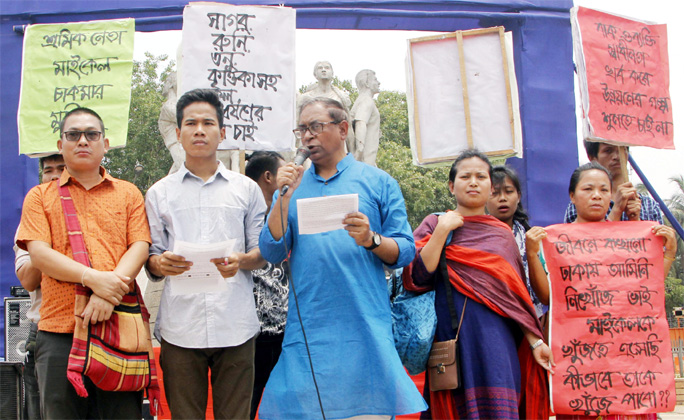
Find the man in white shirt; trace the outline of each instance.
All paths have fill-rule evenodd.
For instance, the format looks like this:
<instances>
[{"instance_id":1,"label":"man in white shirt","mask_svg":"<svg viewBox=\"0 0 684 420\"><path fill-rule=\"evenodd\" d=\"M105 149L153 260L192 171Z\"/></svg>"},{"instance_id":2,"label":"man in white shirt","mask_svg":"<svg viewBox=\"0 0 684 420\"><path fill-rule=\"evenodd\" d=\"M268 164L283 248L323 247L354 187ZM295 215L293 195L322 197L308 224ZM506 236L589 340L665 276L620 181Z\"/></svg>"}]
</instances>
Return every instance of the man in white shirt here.
<instances>
[{"instance_id":1,"label":"man in white shirt","mask_svg":"<svg viewBox=\"0 0 684 420\"><path fill-rule=\"evenodd\" d=\"M245 176L228 170L216 157L217 149L225 134L221 102L214 91L197 89L184 94L177 102L178 140L186 154L185 162L179 171L164 178L151 187L146 196L146 207L152 240L147 268L153 282L167 277L160 304L155 333L161 344L160 362L163 372L165 393L173 418L205 418L208 394L208 373L211 373L214 418L248 418L254 377L254 345L259 326L253 296L253 283L250 270L261 268L265 263L258 249L258 238L263 224L266 207L262 193L257 184ZM179 291L176 282L184 280L171 278L189 270L193 263L172 252L176 240L202 245L231 240L236 240L233 252L223 258L211 259L225 282L217 286L222 290L212 292L184 293Z\"/></svg>"}]
</instances>

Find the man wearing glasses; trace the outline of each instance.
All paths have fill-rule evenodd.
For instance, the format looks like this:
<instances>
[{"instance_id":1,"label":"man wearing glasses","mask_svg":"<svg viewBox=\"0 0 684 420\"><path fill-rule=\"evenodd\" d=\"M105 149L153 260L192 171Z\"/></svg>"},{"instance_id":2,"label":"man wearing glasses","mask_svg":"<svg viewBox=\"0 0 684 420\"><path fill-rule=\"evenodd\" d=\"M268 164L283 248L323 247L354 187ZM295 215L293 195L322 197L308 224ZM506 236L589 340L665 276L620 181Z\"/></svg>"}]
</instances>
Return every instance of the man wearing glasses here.
<instances>
[{"instance_id":1,"label":"man wearing glasses","mask_svg":"<svg viewBox=\"0 0 684 420\"><path fill-rule=\"evenodd\" d=\"M77 419L96 418L142 418L142 392L108 392L98 389L88 378L84 379L89 398L80 398L66 376L68 361L73 339L74 327L75 284L81 284L93 291L88 303L81 316L83 326L110 318L114 306L118 305L147 258L150 237L142 195L133 184L113 178L100 164L109 146L103 122L97 113L87 108L77 108L66 114L60 125L60 138L57 143L59 153L63 156L66 167L58 181L39 185L30 190L24 202L21 221L17 236L17 245L30 253L33 266L42 272L41 286L43 295L36 345L36 372L39 384L43 418ZM92 269L73 260L59 193L58 186L67 186L77 212Z\"/></svg>"},{"instance_id":2,"label":"man wearing glasses","mask_svg":"<svg viewBox=\"0 0 684 420\"><path fill-rule=\"evenodd\" d=\"M282 353L265 389L259 413L260 418L306 418L320 413L317 389L327 418L346 418L363 415L381 419L421 411L428 408L402 366L394 346L389 303L383 263L394 269L409 264L415 255L415 245L407 219L403 197L396 181L379 169L356 161L352 155L345 153L345 141L349 128L348 115L341 103L327 98L312 98L304 101L300 109L299 124L294 133L309 150L313 165L307 170L291 163L280 168L277 174L277 184L280 191L289 186L284 196L277 192L267 224L262 230L259 243L263 256L274 265L286 258L285 242L291 253L292 285ZM358 194L359 211L347 214L343 222L345 229L306 235L299 234L297 200L301 199L342 194ZM306 334L317 387L312 378L305 342ZM300 322L293 289L299 302Z\"/></svg>"}]
</instances>

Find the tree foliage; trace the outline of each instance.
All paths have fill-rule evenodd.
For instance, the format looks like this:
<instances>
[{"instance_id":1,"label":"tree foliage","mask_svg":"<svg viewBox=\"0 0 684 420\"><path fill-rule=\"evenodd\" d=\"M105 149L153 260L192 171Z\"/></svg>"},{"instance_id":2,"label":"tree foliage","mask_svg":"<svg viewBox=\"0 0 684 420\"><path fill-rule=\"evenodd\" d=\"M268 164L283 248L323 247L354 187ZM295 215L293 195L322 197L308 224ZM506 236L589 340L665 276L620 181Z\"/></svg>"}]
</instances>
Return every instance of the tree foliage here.
<instances>
[{"instance_id":1,"label":"tree foliage","mask_svg":"<svg viewBox=\"0 0 684 420\"><path fill-rule=\"evenodd\" d=\"M410 149L407 98L405 94L401 92L391 91L383 91L378 96L376 103L381 116L381 129L382 141L390 141Z\"/></svg>"},{"instance_id":2,"label":"tree foliage","mask_svg":"<svg viewBox=\"0 0 684 420\"><path fill-rule=\"evenodd\" d=\"M677 184L677 190L670 199L664 200L668 208L680 225L684 225L684 176L678 175L670 178L670 182ZM684 242L680 236L677 240L678 249L675 261L669 274L679 279L684 279ZM684 306L684 300L681 301L679 306ZM668 219L665 224L671 225Z\"/></svg>"},{"instance_id":3,"label":"tree foliage","mask_svg":"<svg viewBox=\"0 0 684 420\"><path fill-rule=\"evenodd\" d=\"M673 318L673 307L680 307L684 306L684 285L681 279L673 277L667 277L665 280L665 306L666 314L671 326L676 326L676 323Z\"/></svg>"},{"instance_id":4,"label":"tree foliage","mask_svg":"<svg viewBox=\"0 0 684 420\"><path fill-rule=\"evenodd\" d=\"M406 204L408 219L413 229L417 228L421 221L430 213L446 211L455 207L453 198L448 189L448 178L449 168L424 168L414 165L410 148L407 101L405 93L393 91L383 91L378 95L377 104L381 119L381 133L380 144L376 163L378 167L386 171L398 182L403 194Z\"/></svg>"},{"instance_id":5,"label":"tree foliage","mask_svg":"<svg viewBox=\"0 0 684 420\"><path fill-rule=\"evenodd\" d=\"M159 68L166 56L155 56L147 52L143 62L134 61L133 67L131 101L129 113L129 121L127 143L125 147L111 150L106 154L103 164L114 177L126 180L135 184L144 194L152 184L167 174L173 162L172 158L165 145L162 137L158 129L158 121L160 110L165 99L162 94L163 82L175 66L174 62L169 63L159 77Z\"/></svg>"},{"instance_id":6,"label":"tree foliage","mask_svg":"<svg viewBox=\"0 0 684 420\"><path fill-rule=\"evenodd\" d=\"M417 228L420 223L428 214L454 208L453 198L448 189L448 176L449 168L421 168L413 164L410 148L389 140L385 140L383 135L381 141L377 159L377 166L386 171L398 182L403 194L406 204L408 219L413 229Z\"/></svg>"},{"instance_id":7,"label":"tree foliage","mask_svg":"<svg viewBox=\"0 0 684 420\"><path fill-rule=\"evenodd\" d=\"M333 79L332 84L336 87L346 92L349 96L352 103L354 103L358 96L358 89L353 86L351 80L339 80L336 75Z\"/></svg>"},{"instance_id":8,"label":"tree foliage","mask_svg":"<svg viewBox=\"0 0 684 420\"><path fill-rule=\"evenodd\" d=\"M684 242L681 237L677 236L677 253L668 277L665 282L666 302L666 313L671 322L670 326L678 326L672 317L672 307L684 307L684 287L682 279L684 279ZM665 200L666 205L680 225L684 225L684 175L670 177L670 181L676 184L677 189L670 199ZM671 226L670 220L665 219L665 223Z\"/></svg>"}]
</instances>

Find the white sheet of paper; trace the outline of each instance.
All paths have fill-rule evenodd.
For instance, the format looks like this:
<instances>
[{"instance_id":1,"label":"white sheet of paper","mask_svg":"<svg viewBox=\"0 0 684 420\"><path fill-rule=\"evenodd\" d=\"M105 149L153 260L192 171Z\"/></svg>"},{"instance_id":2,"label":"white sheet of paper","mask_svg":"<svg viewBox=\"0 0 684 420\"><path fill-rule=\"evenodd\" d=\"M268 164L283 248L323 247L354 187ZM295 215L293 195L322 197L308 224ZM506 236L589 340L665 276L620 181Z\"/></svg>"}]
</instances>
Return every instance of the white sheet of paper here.
<instances>
[{"instance_id":1,"label":"white sheet of paper","mask_svg":"<svg viewBox=\"0 0 684 420\"><path fill-rule=\"evenodd\" d=\"M214 258L223 258L228 256L232 253L236 240L231 238L230 240L211 244L196 244L177 240L174 244L173 254L184 256L187 262L192 260L193 264L189 270L180 275L168 277L168 279L172 284L172 295L181 295L197 293L203 293L227 291L227 281L221 276L214 263L209 261Z\"/></svg>"},{"instance_id":2,"label":"white sheet of paper","mask_svg":"<svg viewBox=\"0 0 684 420\"><path fill-rule=\"evenodd\" d=\"M314 234L336 230L344 228L343 221L347 214L358 211L358 194L339 195L302 199L297 199L297 205L299 232L301 234Z\"/></svg>"}]
</instances>

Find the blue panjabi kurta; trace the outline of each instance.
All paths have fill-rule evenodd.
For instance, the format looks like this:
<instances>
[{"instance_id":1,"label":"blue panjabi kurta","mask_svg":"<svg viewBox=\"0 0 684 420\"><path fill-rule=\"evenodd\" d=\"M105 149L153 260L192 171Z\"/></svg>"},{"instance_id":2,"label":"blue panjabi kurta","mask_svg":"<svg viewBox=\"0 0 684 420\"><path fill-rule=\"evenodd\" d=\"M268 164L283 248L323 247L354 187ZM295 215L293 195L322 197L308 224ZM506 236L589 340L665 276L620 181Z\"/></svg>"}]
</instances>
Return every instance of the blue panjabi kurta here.
<instances>
[{"instance_id":1,"label":"blue panjabi kurta","mask_svg":"<svg viewBox=\"0 0 684 420\"><path fill-rule=\"evenodd\" d=\"M368 217L371 230L394 239L399 247L399 259L390 269L410 264L415 254L414 240L406 216L404 200L397 182L386 173L376 168L356 161L349 153L337 166L338 173L326 180L316 174L313 164L303 175L300 186L295 190L289 205L286 236L279 241L274 240L266 224L259 240L262 254L270 262L277 263L286 257L284 239L291 250L292 283L296 292L326 418L333 419L364 415L397 415L424 411L427 405L404 369L394 347L389 300L382 261L371 252L356 244L344 229L312 235L298 235L296 199L358 193L360 211ZM264 391L259 412L259 418L278 419L310 418L321 415L294 298L291 291L282 353ZM279 211L275 206L270 213Z\"/></svg>"}]
</instances>

